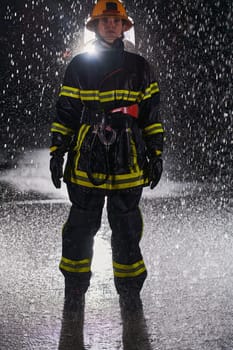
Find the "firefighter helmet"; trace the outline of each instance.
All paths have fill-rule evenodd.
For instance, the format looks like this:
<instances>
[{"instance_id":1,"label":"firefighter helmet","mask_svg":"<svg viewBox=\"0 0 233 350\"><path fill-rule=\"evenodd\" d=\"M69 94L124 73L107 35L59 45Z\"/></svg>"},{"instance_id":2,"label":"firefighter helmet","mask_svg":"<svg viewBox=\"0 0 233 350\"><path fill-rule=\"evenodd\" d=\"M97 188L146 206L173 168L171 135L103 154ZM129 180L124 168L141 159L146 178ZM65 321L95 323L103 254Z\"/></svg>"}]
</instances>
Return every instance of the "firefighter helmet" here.
<instances>
[{"instance_id":1,"label":"firefighter helmet","mask_svg":"<svg viewBox=\"0 0 233 350\"><path fill-rule=\"evenodd\" d=\"M94 32L96 29L96 21L101 18L104 17L109 16L121 18L124 22L125 26L124 27L124 31L128 31L133 25L133 21L129 18L123 5L121 1L117 0L108 1L106 0L99 0L95 5L92 12L91 16L87 19L86 26L87 29Z\"/></svg>"}]
</instances>

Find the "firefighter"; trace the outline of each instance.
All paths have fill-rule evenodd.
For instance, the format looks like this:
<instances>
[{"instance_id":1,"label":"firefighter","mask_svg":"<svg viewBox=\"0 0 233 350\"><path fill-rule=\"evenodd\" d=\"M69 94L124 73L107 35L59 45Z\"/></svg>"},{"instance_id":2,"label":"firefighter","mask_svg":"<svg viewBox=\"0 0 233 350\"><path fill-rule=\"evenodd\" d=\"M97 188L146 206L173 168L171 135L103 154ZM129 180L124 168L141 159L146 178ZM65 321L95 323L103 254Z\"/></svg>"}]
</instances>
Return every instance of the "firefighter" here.
<instances>
[{"instance_id":1,"label":"firefighter","mask_svg":"<svg viewBox=\"0 0 233 350\"><path fill-rule=\"evenodd\" d=\"M61 188L61 177L66 184L72 206L67 220L63 227L62 244L62 256L59 267L65 278L65 300L70 300L72 305L83 300L90 283L94 236L100 228L103 207L106 199L108 220L112 232L111 239L113 273L116 290L120 297L120 303L134 309L142 307L140 292L147 275L147 271L139 245L142 234L143 224L139 203L144 185L153 189L160 180L162 172L163 127L159 117L159 88L147 61L141 56L124 50L124 33L133 26L133 22L128 16L123 4L117 0L110 1L100 0L95 5L91 15L86 24L86 28L96 34L96 40L92 51L79 54L72 59L67 68L56 106L56 116L51 128L52 138L50 150L51 157L50 166L52 180L56 188ZM68 153L65 169L63 174L63 163L66 152Z\"/></svg>"}]
</instances>

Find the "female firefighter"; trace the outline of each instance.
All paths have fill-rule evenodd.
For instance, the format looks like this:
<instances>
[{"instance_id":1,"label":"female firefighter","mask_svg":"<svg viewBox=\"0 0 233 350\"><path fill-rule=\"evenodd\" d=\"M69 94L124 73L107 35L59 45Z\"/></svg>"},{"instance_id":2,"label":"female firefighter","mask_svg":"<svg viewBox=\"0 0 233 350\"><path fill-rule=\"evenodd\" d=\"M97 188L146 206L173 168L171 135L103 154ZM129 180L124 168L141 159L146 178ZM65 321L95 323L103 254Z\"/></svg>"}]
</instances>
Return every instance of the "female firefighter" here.
<instances>
[{"instance_id":1,"label":"female firefighter","mask_svg":"<svg viewBox=\"0 0 233 350\"><path fill-rule=\"evenodd\" d=\"M107 198L107 214L112 233L111 240L114 281L116 289L120 297L120 303L130 308L141 307L140 292L147 274L139 245L142 234L142 218L139 207L143 187L148 185L153 189L159 181L162 173L163 127L159 118L159 91L158 84L151 73L148 62L142 57L124 50L123 34L131 28L133 24L121 2L117 0L110 1L99 0L94 7L91 16L87 21L86 28L96 34L95 51L78 54L72 59L67 68L56 107L57 111L55 119L51 127L52 137L50 170L55 187L60 189L62 176L67 186L69 197L72 204L68 219L63 228L62 245L62 256L59 267L65 278L65 299L79 302L79 298L83 297L89 286L90 280L94 237L100 227L103 206ZM63 175L63 156L68 152L67 161Z\"/></svg>"}]
</instances>

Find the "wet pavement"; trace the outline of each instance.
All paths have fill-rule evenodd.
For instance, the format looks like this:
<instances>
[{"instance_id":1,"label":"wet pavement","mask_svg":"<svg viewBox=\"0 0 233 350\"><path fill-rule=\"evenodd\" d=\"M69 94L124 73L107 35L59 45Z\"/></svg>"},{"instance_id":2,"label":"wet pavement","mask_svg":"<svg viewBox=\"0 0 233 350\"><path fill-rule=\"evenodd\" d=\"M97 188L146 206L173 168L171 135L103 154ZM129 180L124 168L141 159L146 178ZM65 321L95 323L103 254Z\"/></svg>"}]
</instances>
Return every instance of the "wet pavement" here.
<instances>
[{"instance_id":1,"label":"wet pavement","mask_svg":"<svg viewBox=\"0 0 233 350\"><path fill-rule=\"evenodd\" d=\"M96 237L91 285L86 297L84 329L84 339L85 349L105 350L228 350L233 349L233 204L230 194L227 199L217 192L212 192L208 195L193 185L183 192L177 186L171 189L170 194L159 191L155 194L146 191L141 202L141 208L144 218L144 234L141 245L148 270L148 276L142 292L144 315L136 315L129 320L122 319L117 295L114 288L111 263L110 232L105 211L101 228ZM63 350L82 349L76 345L75 347L64 346L64 338L79 337L79 331L75 324L68 326L69 334L64 326L63 311L63 278L58 269L61 252L61 228L67 217L70 205L64 195L53 197L52 192L46 194L44 187L40 192L31 186L31 190L14 186L8 175L8 185L5 177L0 176L2 181L0 186L1 194L0 239L0 282L1 286L0 303L0 350L47 349L58 349L61 335L63 340ZM63 335L61 333L63 320Z\"/></svg>"}]
</instances>

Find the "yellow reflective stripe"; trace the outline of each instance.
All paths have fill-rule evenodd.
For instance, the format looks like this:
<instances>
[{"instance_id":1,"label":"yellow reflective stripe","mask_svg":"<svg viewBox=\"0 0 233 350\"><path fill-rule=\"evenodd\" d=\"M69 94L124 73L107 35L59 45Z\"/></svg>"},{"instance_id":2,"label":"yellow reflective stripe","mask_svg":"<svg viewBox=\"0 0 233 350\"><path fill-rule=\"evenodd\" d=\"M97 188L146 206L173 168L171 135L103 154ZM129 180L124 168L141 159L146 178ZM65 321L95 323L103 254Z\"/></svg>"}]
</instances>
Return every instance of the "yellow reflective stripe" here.
<instances>
[{"instance_id":1,"label":"yellow reflective stripe","mask_svg":"<svg viewBox=\"0 0 233 350\"><path fill-rule=\"evenodd\" d=\"M156 82L152 83L151 83L149 87L145 90L145 93L155 93L159 91L158 83Z\"/></svg>"},{"instance_id":2,"label":"yellow reflective stripe","mask_svg":"<svg viewBox=\"0 0 233 350\"><path fill-rule=\"evenodd\" d=\"M150 83L150 86L146 88L144 95L141 91L121 90L113 90L102 92L98 90L83 90L67 86L62 86L60 92L59 96L65 96L77 99L81 99L83 101L94 101L107 102L115 100L123 100L136 102L150 98L153 95L159 92L158 82Z\"/></svg>"},{"instance_id":3,"label":"yellow reflective stripe","mask_svg":"<svg viewBox=\"0 0 233 350\"><path fill-rule=\"evenodd\" d=\"M143 132L144 136L147 136L159 133L163 133L164 131L164 130L161 123L155 123L151 125L150 125L145 128L144 128Z\"/></svg>"},{"instance_id":4,"label":"yellow reflective stripe","mask_svg":"<svg viewBox=\"0 0 233 350\"><path fill-rule=\"evenodd\" d=\"M116 183L106 183L102 185L96 186L94 185L89 181L87 179L83 180L79 178L77 178L71 177L70 180L71 182L85 187L92 188L99 188L107 190L116 190L127 189L139 186L143 186L146 184L148 184L148 179L146 180L142 179L134 182L128 183L114 184Z\"/></svg>"},{"instance_id":5,"label":"yellow reflective stripe","mask_svg":"<svg viewBox=\"0 0 233 350\"><path fill-rule=\"evenodd\" d=\"M131 265L127 265L119 264L115 262L113 262L114 276L119 277L134 277L138 276L143 273L146 269L145 265L143 260L141 260Z\"/></svg>"},{"instance_id":6,"label":"yellow reflective stripe","mask_svg":"<svg viewBox=\"0 0 233 350\"><path fill-rule=\"evenodd\" d=\"M130 169L133 173L133 169L135 169L136 172L139 172L140 171L137 161L137 153L135 143L131 137L131 141L132 155L133 167L130 167Z\"/></svg>"},{"instance_id":7,"label":"yellow reflective stripe","mask_svg":"<svg viewBox=\"0 0 233 350\"><path fill-rule=\"evenodd\" d=\"M155 150L155 152L156 156L160 156L162 153L162 151L160 150Z\"/></svg>"},{"instance_id":8,"label":"yellow reflective stripe","mask_svg":"<svg viewBox=\"0 0 233 350\"><path fill-rule=\"evenodd\" d=\"M51 130L49 131L53 132L57 132L60 133L64 135L70 135L70 136L74 134L74 130L71 130L73 129L67 127L62 124L55 122L53 122L51 126Z\"/></svg>"},{"instance_id":9,"label":"yellow reflective stripe","mask_svg":"<svg viewBox=\"0 0 233 350\"><path fill-rule=\"evenodd\" d=\"M147 270L146 269L145 267L142 268L134 272L129 273L131 272L124 273L126 272L120 272L114 271L114 276L123 278L126 277L134 277L138 276Z\"/></svg>"},{"instance_id":10,"label":"yellow reflective stripe","mask_svg":"<svg viewBox=\"0 0 233 350\"><path fill-rule=\"evenodd\" d=\"M77 139L77 143L76 144L75 150L79 151L82 145L84 139L87 133L91 126L86 124L83 124L80 128Z\"/></svg>"},{"instance_id":11,"label":"yellow reflective stripe","mask_svg":"<svg viewBox=\"0 0 233 350\"><path fill-rule=\"evenodd\" d=\"M85 273L90 272L90 268L89 267L87 268L88 267L84 268L79 268L71 267L67 266L61 262L59 266L60 268L61 269L69 272L80 273Z\"/></svg>"},{"instance_id":12,"label":"yellow reflective stripe","mask_svg":"<svg viewBox=\"0 0 233 350\"><path fill-rule=\"evenodd\" d=\"M97 187L95 188L109 189L107 190L123 189L145 185L148 181L144 178L143 173L143 171L141 170L132 174L112 175L110 175L106 182L106 183L103 184L98 186L93 185L91 181L89 179L86 172L78 170L77 170L73 176L69 179L72 183L78 184L87 187L92 188ZM96 179L103 179L107 176L105 174L93 173L93 177Z\"/></svg>"},{"instance_id":13,"label":"yellow reflective stripe","mask_svg":"<svg viewBox=\"0 0 233 350\"><path fill-rule=\"evenodd\" d=\"M61 87L61 91L65 91L64 90L75 93L79 92L81 90L79 88L75 88L68 86L64 85Z\"/></svg>"},{"instance_id":14,"label":"yellow reflective stripe","mask_svg":"<svg viewBox=\"0 0 233 350\"><path fill-rule=\"evenodd\" d=\"M86 272L90 272L91 261L90 259L76 260L71 260L64 257L62 257L61 260L59 267L64 270L70 272L82 273Z\"/></svg>"},{"instance_id":15,"label":"yellow reflective stripe","mask_svg":"<svg viewBox=\"0 0 233 350\"><path fill-rule=\"evenodd\" d=\"M116 263L118 262L113 261L113 267L116 268L124 270L127 270L134 269L142 265L144 265L144 261L143 260L139 260L141 261L138 261L135 263L128 265L122 264Z\"/></svg>"},{"instance_id":16,"label":"yellow reflective stripe","mask_svg":"<svg viewBox=\"0 0 233 350\"><path fill-rule=\"evenodd\" d=\"M141 169L140 171L132 173L123 174L117 175L109 175L109 179L106 181L110 182L113 181L118 183L123 181L123 182L127 180L130 182L131 181L133 181L139 177L143 176L143 172ZM93 176L98 179L103 179L107 176L103 173L93 173ZM76 174L84 178L88 177L87 176L87 173L83 171L79 170L75 172L77 173Z\"/></svg>"},{"instance_id":17,"label":"yellow reflective stripe","mask_svg":"<svg viewBox=\"0 0 233 350\"><path fill-rule=\"evenodd\" d=\"M126 189L135 187L140 186L144 186L148 181L147 182L143 179L129 183L130 182L115 184L117 183L106 183L102 185L97 186L93 185L91 181L88 180L90 179L83 179L71 177L70 181L73 183L86 187L91 188L99 188L109 190L115 190Z\"/></svg>"},{"instance_id":18,"label":"yellow reflective stripe","mask_svg":"<svg viewBox=\"0 0 233 350\"><path fill-rule=\"evenodd\" d=\"M74 88L67 86L62 86L60 91L59 96L66 96L74 98L80 98L80 89L76 88Z\"/></svg>"},{"instance_id":19,"label":"yellow reflective stripe","mask_svg":"<svg viewBox=\"0 0 233 350\"><path fill-rule=\"evenodd\" d=\"M90 267L87 267L79 268L67 266L67 265L61 262L59 266L60 268L61 269L69 272L80 273L85 273L90 272Z\"/></svg>"},{"instance_id":20,"label":"yellow reflective stripe","mask_svg":"<svg viewBox=\"0 0 233 350\"><path fill-rule=\"evenodd\" d=\"M62 227L62 237L64 234L64 232L66 225L67 222L65 222Z\"/></svg>"},{"instance_id":21,"label":"yellow reflective stripe","mask_svg":"<svg viewBox=\"0 0 233 350\"><path fill-rule=\"evenodd\" d=\"M103 92L101 92L98 90L92 90L94 91L88 90L81 90L80 92L80 96L81 100L86 101L93 101L107 102L111 101L118 100L137 101L136 100L140 92L136 92L127 90L115 90Z\"/></svg>"},{"instance_id":22,"label":"yellow reflective stripe","mask_svg":"<svg viewBox=\"0 0 233 350\"><path fill-rule=\"evenodd\" d=\"M50 152L51 153L57 150L59 148L56 146L52 146L49 148Z\"/></svg>"},{"instance_id":23,"label":"yellow reflective stripe","mask_svg":"<svg viewBox=\"0 0 233 350\"><path fill-rule=\"evenodd\" d=\"M150 131L151 130L155 128L155 127L158 128L162 128L162 124L160 123L155 123L153 124L152 124L148 126L144 129L144 132Z\"/></svg>"},{"instance_id":24,"label":"yellow reflective stripe","mask_svg":"<svg viewBox=\"0 0 233 350\"><path fill-rule=\"evenodd\" d=\"M73 260L63 257L62 256L62 261L64 261L66 263L73 265L79 265L88 264L90 265L91 260L87 258L88 259L77 260Z\"/></svg>"},{"instance_id":25,"label":"yellow reflective stripe","mask_svg":"<svg viewBox=\"0 0 233 350\"><path fill-rule=\"evenodd\" d=\"M59 96L66 96L82 100L83 101L93 101L108 102L116 100L132 101L133 102L137 101L138 98L141 93L140 91L122 90L113 90L101 92L98 90L82 90L77 88L73 88L68 86L62 86L60 92Z\"/></svg>"},{"instance_id":26,"label":"yellow reflective stripe","mask_svg":"<svg viewBox=\"0 0 233 350\"><path fill-rule=\"evenodd\" d=\"M115 94L115 91L112 91L113 97L114 98L116 96L117 101L118 100L122 100L121 99L123 100L136 101L137 98L140 93L140 92L131 91L127 90L116 90L116 95Z\"/></svg>"},{"instance_id":27,"label":"yellow reflective stripe","mask_svg":"<svg viewBox=\"0 0 233 350\"><path fill-rule=\"evenodd\" d=\"M96 100L96 101L100 99L99 96L99 90L80 90L80 97L82 101L91 101Z\"/></svg>"},{"instance_id":28,"label":"yellow reflective stripe","mask_svg":"<svg viewBox=\"0 0 233 350\"><path fill-rule=\"evenodd\" d=\"M145 94L144 92L143 100L150 98L153 95L159 92L159 90L158 83L156 82L152 83L151 83L149 87L145 89Z\"/></svg>"},{"instance_id":29,"label":"yellow reflective stripe","mask_svg":"<svg viewBox=\"0 0 233 350\"><path fill-rule=\"evenodd\" d=\"M79 168L78 167L78 163L80 156L80 149L82 145L84 139L87 133L91 126L89 125L83 124L80 129L78 134L77 141L76 145L74 149L76 152L76 156L74 161L75 163L75 169Z\"/></svg>"}]
</instances>

